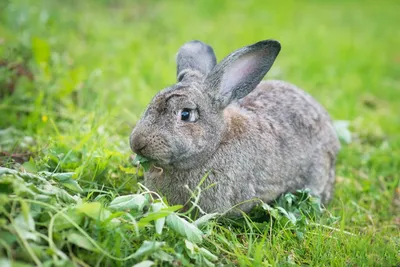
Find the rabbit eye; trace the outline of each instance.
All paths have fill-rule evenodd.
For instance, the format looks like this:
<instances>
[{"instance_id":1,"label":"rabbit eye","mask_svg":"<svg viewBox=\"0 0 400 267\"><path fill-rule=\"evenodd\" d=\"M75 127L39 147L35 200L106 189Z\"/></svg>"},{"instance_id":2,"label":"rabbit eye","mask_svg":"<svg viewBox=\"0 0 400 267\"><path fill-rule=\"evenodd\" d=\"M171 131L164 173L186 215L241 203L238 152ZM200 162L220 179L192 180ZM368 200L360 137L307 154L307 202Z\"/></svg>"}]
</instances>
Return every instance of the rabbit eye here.
<instances>
[{"instance_id":1,"label":"rabbit eye","mask_svg":"<svg viewBox=\"0 0 400 267\"><path fill-rule=\"evenodd\" d=\"M179 114L180 118L180 120L190 122L194 122L196 119L195 113L194 111L190 109L185 108L181 110Z\"/></svg>"},{"instance_id":2,"label":"rabbit eye","mask_svg":"<svg viewBox=\"0 0 400 267\"><path fill-rule=\"evenodd\" d=\"M190 111L186 109L185 109L181 111L181 120L186 121L190 119Z\"/></svg>"}]
</instances>

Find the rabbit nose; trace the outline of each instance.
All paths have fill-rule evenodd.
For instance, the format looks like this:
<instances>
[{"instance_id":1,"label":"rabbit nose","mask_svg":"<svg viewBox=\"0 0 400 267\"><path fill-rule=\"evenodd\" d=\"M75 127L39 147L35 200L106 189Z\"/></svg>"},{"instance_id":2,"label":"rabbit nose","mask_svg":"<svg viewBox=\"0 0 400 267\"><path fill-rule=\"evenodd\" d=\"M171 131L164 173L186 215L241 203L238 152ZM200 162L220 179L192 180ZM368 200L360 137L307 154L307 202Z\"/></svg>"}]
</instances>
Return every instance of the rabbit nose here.
<instances>
[{"instance_id":1,"label":"rabbit nose","mask_svg":"<svg viewBox=\"0 0 400 267\"><path fill-rule=\"evenodd\" d=\"M131 138L131 148L133 152L137 154L141 154L141 152L147 145L147 143L144 136L141 134L133 134Z\"/></svg>"}]
</instances>

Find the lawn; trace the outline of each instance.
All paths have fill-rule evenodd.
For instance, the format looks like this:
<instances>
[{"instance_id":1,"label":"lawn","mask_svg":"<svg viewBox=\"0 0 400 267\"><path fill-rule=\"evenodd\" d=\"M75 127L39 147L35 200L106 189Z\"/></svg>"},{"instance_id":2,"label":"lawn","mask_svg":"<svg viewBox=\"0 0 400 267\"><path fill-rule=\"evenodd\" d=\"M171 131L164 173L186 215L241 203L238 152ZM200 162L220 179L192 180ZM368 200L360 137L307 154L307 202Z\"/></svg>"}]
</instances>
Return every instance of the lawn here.
<instances>
[{"instance_id":1,"label":"lawn","mask_svg":"<svg viewBox=\"0 0 400 267\"><path fill-rule=\"evenodd\" d=\"M0 2L0 266L147 266L156 265L211 266L215 265L266 266L312 265L320 266L396 266L400 264L400 33L400 1L222 1L90 0L86 1L4 0ZM212 45L219 60L239 47L270 38L279 40L282 45L281 53L266 78L287 80L306 90L325 106L335 121L342 141L342 148L339 155L334 199L323 209L318 208L318 200L304 192L282 196L277 203L261 206L250 216L233 220L214 213L196 220L152 195L141 184L144 169L134 164L128 138L133 127L154 94L176 81L175 55L179 47L188 40L198 39Z\"/></svg>"}]
</instances>

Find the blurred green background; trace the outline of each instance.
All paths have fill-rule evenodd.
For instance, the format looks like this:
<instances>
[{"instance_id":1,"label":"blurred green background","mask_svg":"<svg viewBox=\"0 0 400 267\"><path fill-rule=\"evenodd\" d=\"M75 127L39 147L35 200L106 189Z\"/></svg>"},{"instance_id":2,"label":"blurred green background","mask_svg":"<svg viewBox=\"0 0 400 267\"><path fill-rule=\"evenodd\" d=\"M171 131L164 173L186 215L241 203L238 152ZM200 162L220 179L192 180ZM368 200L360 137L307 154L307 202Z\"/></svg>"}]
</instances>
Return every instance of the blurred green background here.
<instances>
[{"instance_id":1,"label":"blurred green background","mask_svg":"<svg viewBox=\"0 0 400 267\"><path fill-rule=\"evenodd\" d=\"M343 227L352 231L364 231L372 236L388 234L397 238L387 242L388 246L399 245L399 206L400 193L395 192L399 186L400 160L400 50L400 1L323 1L208 1L147 1L101 0L97 1L1 0L0 8L0 165L18 169L22 166L31 170L74 171L78 179L92 187L106 186L127 191L135 189L136 180L132 175L128 137L132 128L149 101L156 92L175 82L175 54L182 44L195 38L213 46L219 60L237 48L265 39L275 39L281 42L282 50L266 79L281 79L294 83L311 94L326 107L334 120L348 120L352 134L352 141L344 144L338 160L337 182L335 198L329 208L334 215L342 216Z\"/></svg>"},{"instance_id":2,"label":"blurred green background","mask_svg":"<svg viewBox=\"0 0 400 267\"><path fill-rule=\"evenodd\" d=\"M195 38L213 45L219 60L236 48L264 39L273 38L282 42L282 51L268 77L288 80L306 89L325 105L334 118L353 119L362 116L377 122L384 120L388 131L395 132L395 123L389 113L395 110L395 104L391 100L399 96L397 76L399 69L399 34L396 30L399 21L397 1L385 1L378 4L374 1L284 1L279 4L267 1L68 1L21 1L2 1L1 27L2 41L0 52L4 60L33 60L38 64L58 67L48 69L41 81L52 88L42 88L43 94L51 94L67 104L73 93L78 94L80 108L92 109L96 106L105 106L101 109L126 109L135 114L139 113L155 92L175 81L175 53L184 42ZM364 104L365 100L382 100L389 116L381 116L379 121L374 120L377 112L370 112ZM125 117L126 121L134 122L136 116L121 113L119 117Z\"/></svg>"}]
</instances>

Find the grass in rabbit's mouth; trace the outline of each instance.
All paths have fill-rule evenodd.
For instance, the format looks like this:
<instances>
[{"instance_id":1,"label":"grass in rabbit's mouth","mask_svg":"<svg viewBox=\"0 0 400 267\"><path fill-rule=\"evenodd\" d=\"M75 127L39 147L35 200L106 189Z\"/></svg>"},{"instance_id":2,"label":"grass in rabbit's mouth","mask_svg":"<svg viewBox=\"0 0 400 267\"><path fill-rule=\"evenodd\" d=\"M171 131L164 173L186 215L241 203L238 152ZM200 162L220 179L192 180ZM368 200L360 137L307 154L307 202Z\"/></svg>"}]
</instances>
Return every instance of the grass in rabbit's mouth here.
<instances>
[{"instance_id":1,"label":"grass in rabbit's mouth","mask_svg":"<svg viewBox=\"0 0 400 267\"><path fill-rule=\"evenodd\" d=\"M176 1L172 2L146 1L49 1L20 0L16 1L0 1L0 62L7 62L7 66L23 66L23 70L0 66L0 166L0 247L0 266L51 265L74 266L136 266L165 265L202 266L224 265L233 266L305 265L322 266L397 266L400 262L400 196L399 192L400 146L398 104L400 98L399 63L400 32L393 30L400 22L398 1L364 2L335 1L281 2L272 5L262 1ZM333 118L343 145L337 164L337 179L333 201L323 210L307 192L283 195L275 204L261 204L250 215L238 220L223 218L216 214L208 214L194 220L140 185L143 171L132 163L128 140L132 127L149 101L158 90L175 81L175 53L179 46L190 39L200 39L212 44L220 59L235 48L266 38L279 39L283 49L266 79L285 79L305 89L325 106Z\"/></svg>"},{"instance_id":2,"label":"grass in rabbit's mouth","mask_svg":"<svg viewBox=\"0 0 400 267\"><path fill-rule=\"evenodd\" d=\"M142 166L145 171L148 171L150 169L151 165L151 163L149 159L145 157L138 155L137 154L133 161L134 164Z\"/></svg>"}]
</instances>

